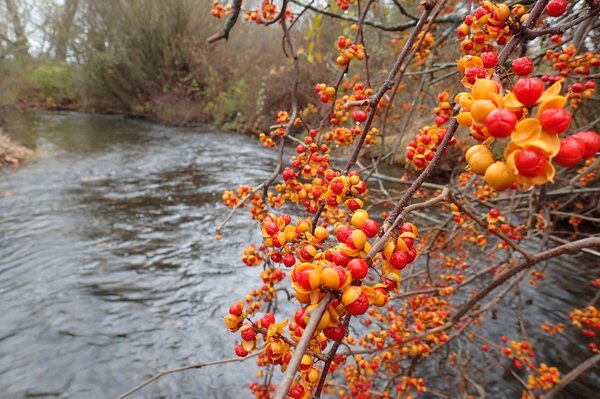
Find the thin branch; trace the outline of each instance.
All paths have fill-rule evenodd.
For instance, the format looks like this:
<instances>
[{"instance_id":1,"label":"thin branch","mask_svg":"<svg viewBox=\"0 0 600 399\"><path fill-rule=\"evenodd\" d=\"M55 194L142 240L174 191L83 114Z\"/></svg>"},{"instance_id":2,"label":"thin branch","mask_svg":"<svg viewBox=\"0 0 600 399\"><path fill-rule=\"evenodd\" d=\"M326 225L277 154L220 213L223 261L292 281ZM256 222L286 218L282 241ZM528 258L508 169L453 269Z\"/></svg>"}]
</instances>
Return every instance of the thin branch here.
<instances>
[{"instance_id":1,"label":"thin branch","mask_svg":"<svg viewBox=\"0 0 600 399\"><path fill-rule=\"evenodd\" d=\"M544 399L551 399L563 389L570 383L597 363L600 362L600 354L597 354L589 358L563 377L562 376L561 382L549 391L544 394Z\"/></svg>"},{"instance_id":2,"label":"thin branch","mask_svg":"<svg viewBox=\"0 0 600 399\"><path fill-rule=\"evenodd\" d=\"M199 369L210 366L238 362L242 362L250 358L258 356L260 352L256 352L243 358L238 357L232 358L222 359L214 361L203 363L194 364L166 370L158 372L157 374L135 387L123 394L117 397L117 399L123 399L138 391L144 387L157 380L164 376L175 373L193 369Z\"/></svg>"},{"instance_id":3,"label":"thin branch","mask_svg":"<svg viewBox=\"0 0 600 399\"><path fill-rule=\"evenodd\" d=\"M531 39L541 36L547 35L562 34L567 30L591 18L600 13L600 6L595 6L597 7L591 9L585 14L567 23L550 28L537 30L528 29L528 28L523 29L523 33L526 38Z\"/></svg>"},{"instance_id":4,"label":"thin branch","mask_svg":"<svg viewBox=\"0 0 600 399\"><path fill-rule=\"evenodd\" d=\"M474 306L482 299L513 276L537 263L541 262L548 259L556 257L568 252L580 250L584 248L595 247L600 247L600 238L596 237L591 237L568 243L534 255L531 260L526 260L508 270L499 276L467 302L452 316L451 320L453 323L457 322Z\"/></svg>"},{"instance_id":5,"label":"thin branch","mask_svg":"<svg viewBox=\"0 0 600 399\"><path fill-rule=\"evenodd\" d=\"M452 202L456 205L459 210L473 220L478 224L484 228L489 232L498 237L507 243L511 248L520 253L528 260L533 260L532 255L527 251L521 247L508 237L498 228L490 230L486 222L480 219L467 205L463 204L451 193L449 195Z\"/></svg>"},{"instance_id":6,"label":"thin branch","mask_svg":"<svg viewBox=\"0 0 600 399\"><path fill-rule=\"evenodd\" d=\"M207 40L208 43L212 43L217 41L223 39L227 40L229 36L231 30L237 22L241 7L242 0L234 0L231 12L229 16L225 22L223 29L219 32L209 37Z\"/></svg>"},{"instance_id":7,"label":"thin branch","mask_svg":"<svg viewBox=\"0 0 600 399\"><path fill-rule=\"evenodd\" d=\"M415 21L411 21L403 22L393 26L385 26L372 21L365 21L365 25L384 31L391 32L397 32L412 28L418 23ZM330 12L323 9L305 4L298 0L290 0L290 2L309 9L312 11L322 14L329 17L356 23L359 21L355 18ZM465 17L463 15L455 14L450 14L440 18L437 18L434 22L439 24L444 23L454 23L462 21Z\"/></svg>"}]
</instances>

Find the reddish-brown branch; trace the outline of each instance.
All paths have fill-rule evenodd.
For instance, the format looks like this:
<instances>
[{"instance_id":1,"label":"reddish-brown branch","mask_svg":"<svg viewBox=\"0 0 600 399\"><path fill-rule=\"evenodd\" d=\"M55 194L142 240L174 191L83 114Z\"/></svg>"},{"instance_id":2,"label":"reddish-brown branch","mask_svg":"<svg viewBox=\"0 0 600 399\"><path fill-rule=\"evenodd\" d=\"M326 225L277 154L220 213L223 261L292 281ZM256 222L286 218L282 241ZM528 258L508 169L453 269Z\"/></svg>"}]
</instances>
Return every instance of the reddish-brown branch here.
<instances>
[{"instance_id":1,"label":"reddish-brown branch","mask_svg":"<svg viewBox=\"0 0 600 399\"><path fill-rule=\"evenodd\" d=\"M499 54L498 59L498 65L501 66L508 60L508 58L516 48L526 36L525 31L532 28L543 12L549 0L537 0L529 14L528 18L526 20L522 25L522 29L517 32L509 41Z\"/></svg>"},{"instance_id":2,"label":"reddish-brown branch","mask_svg":"<svg viewBox=\"0 0 600 399\"><path fill-rule=\"evenodd\" d=\"M488 225L485 221L481 219L466 205L460 202L452 192L449 195L451 201L456 205L459 210L482 227L486 229L490 233L496 236L501 239L508 244L511 248L520 253L527 259L533 259L531 254L508 237L501 230L496 228L492 230L488 229Z\"/></svg>"},{"instance_id":3,"label":"reddish-brown branch","mask_svg":"<svg viewBox=\"0 0 600 399\"><path fill-rule=\"evenodd\" d=\"M377 107L384 94L394 86L394 80L417 38L433 9L433 4L427 1L425 8L414 29L402 49L386 79L378 91L362 105L370 104L371 108L368 118L362 129L362 133L353 153L344 170L346 174L353 167L357 160L367 135L370 129L375 116L377 112Z\"/></svg>"},{"instance_id":4,"label":"reddish-brown branch","mask_svg":"<svg viewBox=\"0 0 600 399\"><path fill-rule=\"evenodd\" d=\"M403 196L384 223L384 226L394 224L398 216L406 206L412 197L424 182L437 168L444 152L448 146L458 127L458 123L454 117L448 127L447 131L439 145L434 156L429 164L421 173L410 187L405 192Z\"/></svg>"},{"instance_id":5,"label":"reddish-brown branch","mask_svg":"<svg viewBox=\"0 0 600 399\"><path fill-rule=\"evenodd\" d=\"M391 26L382 25L373 21L365 21L365 25L384 31L391 32L399 32L414 27L417 23L416 19L411 21L404 22ZM290 0L290 2L301 6L306 7L310 10L329 17L343 20L356 23L358 20L349 16L337 14L314 6L310 6L298 0ZM462 21L463 17L456 14L451 14L435 19L434 22L438 24L447 23L456 23Z\"/></svg>"},{"instance_id":6,"label":"reddish-brown branch","mask_svg":"<svg viewBox=\"0 0 600 399\"><path fill-rule=\"evenodd\" d=\"M217 41L223 39L227 40L229 36L231 30L237 22L241 7L242 0L234 0L232 7L231 12L229 16L225 22L223 29L219 32L209 37L207 40L208 43L212 43Z\"/></svg>"},{"instance_id":7,"label":"reddish-brown branch","mask_svg":"<svg viewBox=\"0 0 600 399\"><path fill-rule=\"evenodd\" d=\"M525 28L523 30L523 34L526 38L531 39L538 37L547 35L562 34L567 30L599 14L600 12L600 6L596 6L583 15L569 22L549 28L536 30Z\"/></svg>"},{"instance_id":8,"label":"reddish-brown branch","mask_svg":"<svg viewBox=\"0 0 600 399\"><path fill-rule=\"evenodd\" d=\"M471 309L490 293L503 284L512 277L535 264L561 255L571 251L577 251L585 248L596 247L600 247L600 237L592 237L568 243L534 255L533 254L532 259L524 261L506 271L495 279L487 286L481 290L472 298L467 302L453 315L451 319L453 323L457 322Z\"/></svg>"},{"instance_id":9,"label":"reddish-brown branch","mask_svg":"<svg viewBox=\"0 0 600 399\"><path fill-rule=\"evenodd\" d=\"M551 399L570 383L582 374L597 364L600 360L600 354L597 354L589 358L574 369L566 375L561 378L561 382L549 391L544 394L544 399Z\"/></svg>"},{"instance_id":10,"label":"reddish-brown branch","mask_svg":"<svg viewBox=\"0 0 600 399\"><path fill-rule=\"evenodd\" d=\"M326 381L330 366L333 361L336 355L338 349L342 342L342 340L335 342L330 351L328 352L327 357L322 368L322 372L317 386L313 395L313 399L317 399L320 398L322 390ZM345 326L346 330L351 320L351 314L346 314L343 319L341 323Z\"/></svg>"},{"instance_id":11,"label":"reddish-brown branch","mask_svg":"<svg viewBox=\"0 0 600 399\"><path fill-rule=\"evenodd\" d=\"M248 359L258 356L259 351L244 358L237 357L218 360L209 362L194 364L186 366L165 370L159 372L154 376L123 394L116 399L123 399L138 391L149 384L152 383L160 378L169 374L180 372L193 369L199 369L210 366L223 364L237 362L242 362Z\"/></svg>"}]
</instances>

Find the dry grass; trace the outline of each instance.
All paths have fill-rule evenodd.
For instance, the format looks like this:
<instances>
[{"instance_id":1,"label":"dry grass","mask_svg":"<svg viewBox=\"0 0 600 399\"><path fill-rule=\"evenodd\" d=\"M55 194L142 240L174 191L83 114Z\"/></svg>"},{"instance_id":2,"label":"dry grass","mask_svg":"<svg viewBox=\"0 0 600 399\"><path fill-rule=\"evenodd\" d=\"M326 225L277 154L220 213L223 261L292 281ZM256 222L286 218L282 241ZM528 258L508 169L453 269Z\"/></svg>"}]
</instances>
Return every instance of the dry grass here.
<instances>
[{"instance_id":1,"label":"dry grass","mask_svg":"<svg viewBox=\"0 0 600 399\"><path fill-rule=\"evenodd\" d=\"M7 166L16 166L29 160L35 156L35 152L30 149L24 147L15 143L5 134L4 134L0 128L0 167Z\"/></svg>"}]
</instances>

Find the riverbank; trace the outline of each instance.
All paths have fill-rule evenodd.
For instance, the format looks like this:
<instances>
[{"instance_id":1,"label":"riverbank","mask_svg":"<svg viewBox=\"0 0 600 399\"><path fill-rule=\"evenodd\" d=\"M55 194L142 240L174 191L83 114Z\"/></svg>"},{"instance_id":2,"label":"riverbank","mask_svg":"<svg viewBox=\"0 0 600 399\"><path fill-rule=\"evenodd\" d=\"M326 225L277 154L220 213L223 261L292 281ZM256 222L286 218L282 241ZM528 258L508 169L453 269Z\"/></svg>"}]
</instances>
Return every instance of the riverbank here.
<instances>
[{"instance_id":1,"label":"riverbank","mask_svg":"<svg viewBox=\"0 0 600 399\"><path fill-rule=\"evenodd\" d=\"M0 129L0 167L11 166L17 166L29 160L34 157L35 153L34 151L16 143Z\"/></svg>"}]
</instances>

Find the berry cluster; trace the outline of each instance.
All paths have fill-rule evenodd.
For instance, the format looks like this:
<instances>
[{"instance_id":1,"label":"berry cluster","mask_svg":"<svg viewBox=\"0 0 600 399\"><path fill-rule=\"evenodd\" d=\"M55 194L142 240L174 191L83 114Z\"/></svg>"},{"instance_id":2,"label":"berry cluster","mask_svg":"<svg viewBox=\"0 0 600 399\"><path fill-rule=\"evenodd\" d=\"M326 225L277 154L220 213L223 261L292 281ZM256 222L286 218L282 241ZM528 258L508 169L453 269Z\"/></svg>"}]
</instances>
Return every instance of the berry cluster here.
<instances>
[{"instance_id":1,"label":"berry cluster","mask_svg":"<svg viewBox=\"0 0 600 399\"><path fill-rule=\"evenodd\" d=\"M442 141L448 129L442 126L451 118L452 107L448 101L449 97L448 92L442 92L438 97L440 103L435 107L434 112L437 116L435 119L435 126L426 126L419 130L419 134L408 145L406 149L406 163L412 163L418 169L422 169L428 165L434 157L440 142ZM449 144L450 146L456 145L457 141L453 136Z\"/></svg>"},{"instance_id":2,"label":"berry cluster","mask_svg":"<svg viewBox=\"0 0 600 399\"><path fill-rule=\"evenodd\" d=\"M212 7L211 14L215 17L219 19L220 19L224 16L229 16L231 12L232 6L231 4L226 4L228 5L224 7L222 4L220 4L219 0L214 0L212 3Z\"/></svg>"},{"instance_id":3,"label":"berry cluster","mask_svg":"<svg viewBox=\"0 0 600 399\"><path fill-rule=\"evenodd\" d=\"M260 7L254 10L247 10L244 16L244 20L254 22L259 25L261 25L276 18L279 14L279 10L276 4L271 0L262 0ZM292 12L287 8L286 9L283 18L291 22L293 21L294 17ZM281 23L282 19L277 22Z\"/></svg>"},{"instance_id":4,"label":"berry cluster","mask_svg":"<svg viewBox=\"0 0 600 399\"><path fill-rule=\"evenodd\" d=\"M594 353L600 353L600 348L598 340L600 336L600 311L594 306L589 306L583 310L579 309L575 309L568 315L574 325L581 330L584 335L594 340L587 345Z\"/></svg>"},{"instance_id":5,"label":"berry cluster","mask_svg":"<svg viewBox=\"0 0 600 399\"><path fill-rule=\"evenodd\" d=\"M510 8L505 4L495 4L490 1L482 1L474 13L466 16L464 21L457 29L457 35L459 40L461 40L460 47L465 54L478 55L484 52L492 52L495 48L494 43L501 46L505 45L512 36L514 31L512 27L521 23L527 16L524 6L517 4Z\"/></svg>"},{"instance_id":6,"label":"berry cluster","mask_svg":"<svg viewBox=\"0 0 600 399\"><path fill-rule=\"evenodd\" d=\"M363 60L365 59L364 46L361 44L356 44L352 42L352 40L344 36L339 36L337 40L337 45L339 50L339 54L335 62L340 66L345 67L352 59Z\"/></svg>"},{"instance_id":7,"label":"berry cluster","mask_svg":"<svg viewBox=\"0 0 600 399\"><path fill-rule=\"evenodd\" d=\"M459 68L465 74L466 86L471 88L471 93L460 93L456 98L462 108L457 120L461 125L470 127L472 136L483 144L473 146L465 153L465 159L473 172L485 176L486 183L498 190L514 187L515 182L526 187L545 184L553 179L555 172L553 162L562 166L576 166L583 159L589 158L597 151L596 142L598 135L594 132L581 132L560 141L559 136L567 131L571 123L571 114L565 107L568 98L560 95L561 85L558 81L546 89L543 81L537 78L521 78L515 83L512 91L502 96L500 82L480 77L471 82L467 73L469 65L482 65L483 61L477 56L464 59L464 66ZM510 141L504 149L504 161L495 161L490 145L496 140L502 139L510 137ZM531 61L523 57L513 61L513 69L517 75L525 75L531 72ZM535 118L527 117L535 106L538 106Z\"/></svg>"}]
</instances>

